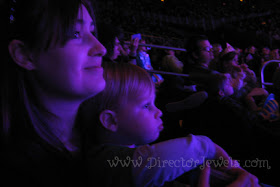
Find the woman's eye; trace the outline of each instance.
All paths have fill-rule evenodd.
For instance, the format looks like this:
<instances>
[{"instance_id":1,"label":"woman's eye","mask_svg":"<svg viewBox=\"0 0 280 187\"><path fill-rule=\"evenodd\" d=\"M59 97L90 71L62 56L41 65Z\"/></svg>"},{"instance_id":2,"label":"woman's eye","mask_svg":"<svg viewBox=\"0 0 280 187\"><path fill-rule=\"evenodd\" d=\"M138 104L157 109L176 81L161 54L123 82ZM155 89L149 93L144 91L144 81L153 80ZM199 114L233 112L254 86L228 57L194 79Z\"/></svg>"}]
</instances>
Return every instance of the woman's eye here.
<instances>
[{"instance_id":1,"label":"woman's eye","mask_svg":"<svg viewBox=\"0 0 280 187\"><path fill-rule=\"evenodd\" d=\"M81 38L81 35L79 31L75 31L73 37L74 39L78 39Z\"/></svg>"}]
</instances>

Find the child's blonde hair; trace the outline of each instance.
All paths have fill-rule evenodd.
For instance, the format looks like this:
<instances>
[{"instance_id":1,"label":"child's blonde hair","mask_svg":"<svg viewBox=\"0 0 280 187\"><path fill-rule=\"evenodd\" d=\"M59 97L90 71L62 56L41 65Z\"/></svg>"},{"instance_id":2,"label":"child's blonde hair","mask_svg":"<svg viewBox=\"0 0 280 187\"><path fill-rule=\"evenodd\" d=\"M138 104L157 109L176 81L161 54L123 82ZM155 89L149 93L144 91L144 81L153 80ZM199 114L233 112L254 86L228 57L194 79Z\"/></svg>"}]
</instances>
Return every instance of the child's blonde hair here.
<instances>
[{"instance_id":1,"label":"child's blonde hair","mask_svg":"<svg viewBox=\"0 0 280 187\"><path fill-rule=\"evenodd\" d=\"M106 86L104 90L94 98L99 100L100 106L100 111L107 109L113 110L117 110L120 105L127 102L131 99L138 98L147 93L151 94L155 91L155 87L153 82L149 74L143 69L138 66L126 63L108 63L103 63L104 71L104 78L106 82Z\"/></svg>"},{"instance_id":2,"label":"child's blonde hair","mask_svg":"<svg viewBox=\"0 0 280 187\"><path fill-rule=\"evenodd\" d=\"M104 71L103 75L106 82L106 86L104 90L100 93L92 98L89 99L82 104L79 112L79 116L78 120L83 120L78 122L86 126L82 127L87 131L87 134L93 133L97 132L97 127L100 126L99 116L102 111L107 110L117 111L120 106L134 99L135 99L147 96L147 94L153 94L155 91L155 86L153 82L149 73L140 67L132 64L126 63L122 63L104 62L103 65ZM90 136L94 139L95 135L91 134Z\"/></svg>"}]
</instances>

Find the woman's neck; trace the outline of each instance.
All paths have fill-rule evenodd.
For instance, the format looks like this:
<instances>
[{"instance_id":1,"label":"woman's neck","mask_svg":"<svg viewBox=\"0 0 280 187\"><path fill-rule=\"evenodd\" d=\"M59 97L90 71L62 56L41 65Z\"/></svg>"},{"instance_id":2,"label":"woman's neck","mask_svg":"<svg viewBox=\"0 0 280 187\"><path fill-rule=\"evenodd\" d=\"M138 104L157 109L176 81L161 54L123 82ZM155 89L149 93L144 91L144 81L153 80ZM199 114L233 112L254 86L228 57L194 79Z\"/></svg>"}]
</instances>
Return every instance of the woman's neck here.
<instances>
[{"instance_id":1,"label":"woman's neck","mask_svg":"<svg viewBox=\"0 0 280 187\"><path fill-rule=\"evenodd\" d=\"M78 140L78 135L76 131L74 129L75 121L79 106L80 102L77 103L75 102L72 103L48 99L44 101L44 106L47 110L49 112L53 115L52 116L51 118L47 113L44 117L52 130L69 151L74 152L77 147L79 143Z\"/></svg>"},{"instance_id":2,"label":"woman's neck","mask_svg":"<svg viewBox=\"0 0 280 187\"><path fill-rule=\"evenodd\" d=\"M46 93L39 89L37 89L36 92L38 96L37 101L40 105L39 109L38 109L43 118L48 125L52 132L65 146L70 152L78 152L79 146L79 137L78 133L74 129L75 121L79 106L81 104L82 100L65 99L61 97L57 97Z\"/></svg>"},{"instance_id":3,"label":"woman's neck","mask_svg":"<svg viewBox=\"0 0 280 187\"><path fill-rule=\"evenodd\" d=\"M52 114L53 118L47 114L44 115L44 111L42 114L52 123L60 123L55 126L55 127L59 129L63 128L66 131L72 129L74 125L76 116L79 106L81 102L71 102L66 100L56 99L57 98L44 97L42 94L39 99L39 101L43 106L43 107L47 112Z\"/></svg>"}]
</instances>

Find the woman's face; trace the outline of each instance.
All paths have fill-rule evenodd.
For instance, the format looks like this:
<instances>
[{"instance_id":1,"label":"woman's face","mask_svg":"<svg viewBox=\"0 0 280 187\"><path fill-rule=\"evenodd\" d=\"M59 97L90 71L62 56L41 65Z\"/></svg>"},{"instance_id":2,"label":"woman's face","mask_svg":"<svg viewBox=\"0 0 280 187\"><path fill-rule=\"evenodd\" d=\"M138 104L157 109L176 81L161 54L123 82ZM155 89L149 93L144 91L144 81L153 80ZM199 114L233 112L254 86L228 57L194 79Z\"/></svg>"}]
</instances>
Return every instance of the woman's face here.
<instances>
[{"instance_id":1,"label":"woman's face","mask_svg":"<svg viewBox=\"0 0 280 187\"><path fill-rule=\"evenodd\" d=\"M32 74L37 82L37 86L41 87L46 93L58 96L76 98L84 98L95 95L104 89L105 85L105 81L103 78L103 68L101 67L102 57L106 52L105 48L95 37L92 33L95 30L93 21L83 4L79 10L76 22L74 28L73 38L68 41L63 47L59 46L52 47L46 51L40 53L36 58L35 65L35 69Z\"/></svg>"},{"instance_id":2,"label":"woman's face","mask_svg":"<svg viewBox=\"0 0 280 187\"><path fill-rule=\"evenodd\" d=\"M111 59L113 60L117 59L117 58L120 54L120 49L121 45L119 40L116 36L114 43L113 55L112 55Z\"/></svg>"}]
</instances>

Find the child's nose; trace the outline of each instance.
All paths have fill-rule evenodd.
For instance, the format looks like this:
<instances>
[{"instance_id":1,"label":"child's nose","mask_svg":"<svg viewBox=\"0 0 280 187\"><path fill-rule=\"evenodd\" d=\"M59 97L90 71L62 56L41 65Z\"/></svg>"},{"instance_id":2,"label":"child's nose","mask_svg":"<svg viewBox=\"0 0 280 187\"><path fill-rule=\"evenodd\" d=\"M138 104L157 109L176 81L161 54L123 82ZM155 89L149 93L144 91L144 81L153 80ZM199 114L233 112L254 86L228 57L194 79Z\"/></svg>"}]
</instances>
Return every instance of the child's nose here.
<instances>
[{"instance_id":1,"label":"child's nose","mask_svg":"<svg viewBox=\"0 0 280 187\"><path fill-rule=\"evenodd\" d=\"M160 118L163 114L161 110L156 107L156 118Z\"/></svg>"}]
</instances>

